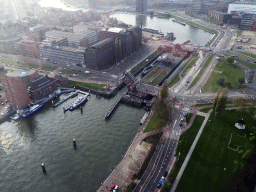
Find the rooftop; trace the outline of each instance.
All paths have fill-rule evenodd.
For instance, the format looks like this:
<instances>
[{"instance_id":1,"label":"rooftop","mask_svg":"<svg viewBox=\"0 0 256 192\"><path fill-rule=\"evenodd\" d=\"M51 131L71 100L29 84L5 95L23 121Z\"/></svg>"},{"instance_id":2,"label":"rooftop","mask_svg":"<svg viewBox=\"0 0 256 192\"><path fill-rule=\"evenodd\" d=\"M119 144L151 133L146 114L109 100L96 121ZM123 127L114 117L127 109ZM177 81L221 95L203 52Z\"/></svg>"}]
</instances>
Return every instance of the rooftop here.
<instances>
[{"instance_id":1,"label":"rooftop","mask_svg":"<svg viewBox=\"0 0 256 192\"><path fill-rule=\"evenodd\" d=\"M46 75L46 76L39 79L35 81L30 84L29 83L29 87L30 91L35 91L44 87L58 80L55 80L57 79L51 78Z\"/></svg>"},{"instance_id":2,"label":"rooftop","mask_svg":"<svg viewBox=\"0 0 256 192\"><path fill-rule=\"evenodd\" d=\"M110 32L115 33L123 33L127 30L126 29L120 28L111 28L104 30Z\"/></svg>"},{"instance_id":3,"label":"rooftop","mask_svg":"<svg viewBox=\"0 0 256 192\"><path fill-rule=\"evenodd\" d=\"M46 32L46 36L50 34L55 35L61 36L64 37L70 37L75 38L82 39L86 37L86 35L82 34L80 34L68 32L59 31L55 30L51 30L51 31Z\"/></svg>"},{"instance_id":4,"label":"rooftop","mask_svg":"<svg viewBox=\"0 0 256 192\"><path fill-rule=\"evenodd\" d=\"M92 46L89 47L92 48L96 49L100 48L109 43L112 41L114 41L114 39L112 38L108 38L104 40L92 45Z\"/></svg>"},{"instance_id":5,"label":"rooftop","mask_svg":"<svg viewBox=\"0 0 256 192\"><path fill-rule=\"evenodd\" d=\"M42 44L38 46L40 47L38 48L42 47L40 48L50 49L48 48L53 49L55 49L64 51L78 53L85 52L86 47L85 49L85 47L76 48L65 46L48 47L46 47Z\"/></svg>"}]
</instances>

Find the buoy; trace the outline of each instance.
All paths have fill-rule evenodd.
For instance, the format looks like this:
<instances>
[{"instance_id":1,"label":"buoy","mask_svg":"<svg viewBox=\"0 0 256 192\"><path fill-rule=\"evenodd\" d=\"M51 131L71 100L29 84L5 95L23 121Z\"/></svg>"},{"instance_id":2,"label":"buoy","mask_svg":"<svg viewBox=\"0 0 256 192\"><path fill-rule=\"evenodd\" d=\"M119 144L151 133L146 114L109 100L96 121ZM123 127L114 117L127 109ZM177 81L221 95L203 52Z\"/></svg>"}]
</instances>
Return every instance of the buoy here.
<instances>
[{"instance_id":1,"label":"buoy","mask_svg":"<svg viewBox=\"0 0 256 192\"><path fill-rule=\"evenodd\" d=\"M77 140L73 139L73 144L75 148L76 146L76 141Z\"/></svg>"},{"instance_id":2,"label":"buoy","mask_svg":"<svg viewBox=\"0 0 256 192\"><path fill-rule=\"evenodd\" d=\"M43 172L45 172L46 171L44 163L41 164Z\"/></svg>"}]
</instances>

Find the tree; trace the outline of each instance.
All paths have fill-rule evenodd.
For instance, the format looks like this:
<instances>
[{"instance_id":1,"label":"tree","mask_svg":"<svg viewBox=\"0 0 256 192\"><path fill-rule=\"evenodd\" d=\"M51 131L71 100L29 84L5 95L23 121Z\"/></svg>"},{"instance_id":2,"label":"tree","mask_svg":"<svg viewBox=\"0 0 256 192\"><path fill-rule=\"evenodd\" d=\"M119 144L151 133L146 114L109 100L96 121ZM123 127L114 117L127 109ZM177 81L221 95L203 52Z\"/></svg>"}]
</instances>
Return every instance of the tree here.
<instances>
[{"instance_id":1,"label":"tree","mask_svg":"<svg viewBox=\"0 0 256 192\"><path fill-rule=\"evenodd\" d=\"M240 84L240 85L245 83L245 78L239 78L238 81Z\"/></svg>"},{"instance_id":2,"label":"tree","mask_svg":"<svg viewBox=\"0 0 256 192\"><path fill-rule=\"evenodd\" d=\"M221 78L217 80L217 84L221 86L224 86L225 80L224 78Z\"/></svg>"},{"instance_id":3,"label":"tree","mask_svg":"<svg viewBox=\"0 0 256 192\"><path fill-rule=\"evenodd\" d=\"M227 59L228 63L233 64L234 62L234 57L228 57Z\"/></svg>"},{"instance_id":4,"label":"tree","mask_svg":"<svg viewBox=\"0 0 256 192\"><path fill-rule=\"evenodd\" d=\"M225 85L226 87L231 88L232 86L230 82L226 82Z\"/></svg>"},{"instance_id":5,"label":"tree","mask_svg":"<svg viewBox=\"0 0 256 192\"><path fill-rule=\"evenodd\" d=\"M224 110L225 110L227 101L227 96L228 92L227 88L223 88L225 89L222 89L222 91L218 99L215 109L215 117L217 117L220 112Z\"/></svg>"},{"instance_id":6,"label":"tree","mask_svg":"<svg viewBox=\"0 0 256 192\"><path fill-rule=\"evenodd\" d=\"M117 38L116 38L114 43L115 47L115 51L116 63L118 59L118 57L119 53L118 55L119 47L119 43Z\"/></svg>"},{"instance_id":7,"label":"tree","mask_svg":"<svg viewBox=\"0 0 256 192\"><path fill-rule=\"evenodd\" d=\"M215 110L219 96L221 92L221 88L220 87L216 95L212 104L212 108L215 113Z\"/></svg>"},{"instance_id":8,"label":"tree","mask_svg":"<svg viewBox=\"0 0 256 192\"><path fill-rule=\"evenodd\" d=\"M164 101L168 96L168 90L167 81L166 79L162 85L161 89L160 90L160 99Z\"/></svg>"},{"instance_id":9,"label":"tree","mask_svg":"<svg viewBox=\"0 0 256 192\"><path fill-rule=\"evenodd\" d=\"M122 53L122 49L121 40L119 40L119 59L122 59L123 57Z\"/></svg>"}]
</instances>

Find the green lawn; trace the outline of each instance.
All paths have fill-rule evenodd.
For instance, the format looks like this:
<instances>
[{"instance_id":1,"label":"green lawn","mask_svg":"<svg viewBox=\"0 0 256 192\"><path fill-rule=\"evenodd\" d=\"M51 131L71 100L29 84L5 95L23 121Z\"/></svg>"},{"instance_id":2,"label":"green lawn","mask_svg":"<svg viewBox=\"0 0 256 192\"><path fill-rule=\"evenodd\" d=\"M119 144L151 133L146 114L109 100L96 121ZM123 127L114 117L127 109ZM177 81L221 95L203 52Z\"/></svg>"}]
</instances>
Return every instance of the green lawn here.
<instances>
[{"instance_id":1,"label":"green lawn","mask_svg":"<svg viewBox=\"0 0 256 192\"><path fill-rule=\"evenodd\" d=\"M181 75L183 78L193 66L199 58L199 54L196 54L195 58L194 58L183 72Z\"/></svg>"},{"instance_id":2,"label":"green lawn","mask_svg":"<svg viewBox=\"0 0 256 192\"><path fill-rule=\"evenodd\" d=\"M181 192L188 191L192 192L205 191L209 192L214 191L226 191L226 187L230 187L229 183L233 175L237 173L237 171L245 168L246 162L242 157L247 149L253 149L253 144L249 140L250 136L248 131L252 131L251 127L255 126L255 122L248 114L237 112L234 110L231 111L227 110L222 112L218 118L215 118L213 112L209 119L213 122L207 122L207 123L201 135L180 181L176 189L176 192ZM246 124L251 130L239 130L233 126L241 118L245 120Z\"/></svg>"},{"instance_id":3,"label":"green lawn","mask_svg":"<svg viewBox=\"0 0 256 192\"><path fill-rule=\"evenodd\" d=\"M188 124L190 120L193 115L193 113L188 113L186 117L186 123Z\"/></svg>"},{"instance_id":4,"label":"green lawn","mask_svg":"<svg viewBox=\"0 0 256 192\"><path fill-rule=\"evenodd\" d=\"M165 76L166 76L169 70L170 69L166 69L162 71L161 71L159 75L152 81L152 84L155 85ZM161 73L166 72L163 74Z\"/></svg>"},{"instance_id":5,"label":"green lawn","mask_svg":"<svg viewBox=\"0 0 256 192\"><path fill-rule=\"evenodd\" d=\"M106 86L107 86L106 84L102 84L90 83L80 82L68 80L67 88L68 87L73 87L71 88L78 86L94 90L101 90Z\"/></svg>"},{"instance_id":6,"label":"green lawn","mask_svg":"<svg viewBox=\"0 0 256 192\"><path fill-rule=\"evenodd\" d=\"M240 52L237 51L238 53L243 55L248 56L254 58L256 58L256 55L248 53Z\"/></svg>"},{"instance_id":7,"label":"green lawn","mask_svg":"<svg viewBox=\"0 0 256 192\"><path fill-rule=\"evenodd\" d=\"M47 66L42 65L42 69L41 67L42 70L54 71L56 68L55 67Z\"/></svg>"},{"instance_id":8,"label":"green lawn","mask_svg":"<svg viewBox=\"0 0 256 192\"><path fill-rule=\"evenodd\" d=\"M194 140L205 118L205 117L197 115L192 125L187 131L182 134L179 140L178 146L176 152L176 156L179 156L179 159L175 165L172 169L170 174L168 178L168 180L174 180L176 177L181 167ZM180 152L180 156L179 154Z\"/></svg>"},{"instance_id":9,"label":"green lawn","mask_svg":"<svg viewBox=\"0 0 256 192\"><path fill-rule=\"evenodd\" d=\"M238 30L236 31L237 35L236 37L238 37L242 35L240 34L244 31L240 30Z\"/></svg>"},{"instance_id":10,"label":"green lawn","mask_svg":"<svg viewBox=\"0 0 256 192\"><path fill-rule=\"evenodd\" d=\"M8 64L11 64L23 66L33 68L39 68L39 66L35 64L20 62L21 63L17 63L17 61L8 59L2 57L1 59L0 57L0 62Z\"/></svg>"},{"instance_id":11,"label":"green lawn","mask_svg":"<svg viewBox=\"0 0 256 192\"><path fill-rule=\"evenodd\" d=\"M158 50L149 56L139 64L132 69L131 72L133 74L135 74L143 68L149 63L162 52ZM147 60L149 61L146 61Z\"/></svg>"},{"instance_id":12,"label":"green lawn","mask_svg":"<svg viewBox=\"0 0 256 192\"><path fill-rule=\"evenodd\" d=\"M189 89L193 87L200 79L203 74L208 66L212 60L212 59L214 56L215 55L210 55L200 71L196 77L193 81L188 88Z\"/></svg>"},{"instance_id":13,"label":"green lawn","mask_svg":"<svg viewBox=\"0 0 256 192\"><path fill-rule=\"evenodd\" d=\"M202 109L199 111L207 113L208 111L212 109L212 107L207 107ZM208 105L209 105L209 104L208 103Z\"/></svg>"},{"instance_id":14,"label":"green lawn","mask_svg":"<svg viewBox=\"0 0 256 192\"><path fill-rule=\"evenodd\" d=\"M250 68L255 69L256 69L256 64L253 64L246 61L241 60L237 58L235 58L236 61Z\"/></svg>"},{"instance_id":15,"label":"green lawn","mask_svg":"<svg viewBox=\"0 0 256 192\"><path fill-rule=\"evenodd\" d=\"M145 80L148 80L153 77L156 73L155 71L154 73L154 70L158 70L157 71L161 68L159 67L155 68L154 68L150 74L146 76Z\"/></svg>"},{"instance_id":16,"label":"green lawn","mask_svg":"<svg viewBox=\"0 0 256 192\"><path fill-rule=\"evenodd\" d=\"M225 79L225 83L230 82L233 89L234 88L239 88L240 86L239 82L238 81L239 78L244 78L245 74L244 70L240 69L240 68L233 64L230 64L225 60L220 59L215 68L207 82L204 86L202 90L204 92L213 92L218 91L219 87L221 87L221 86L217 84L217 80L221 78L223 78ZM221 73L222 70L222 75Z\"/></svg>"},{"instance_id":17,"label":"green lawn","mask_svg":"<svg viewBox=\"0 0 256 192\"><path fill-rule=\"evenodd\" d=\"M145 128L143 132L147 132L151 131L155 129L161 128L166 126L167 122L167 120L163 118L162 119L163 114L168 114L168 110L166 105L165 104L161 104L161 106L159 103L159 105L156 109L150 120Z\"/></svg>"}]
</instances>

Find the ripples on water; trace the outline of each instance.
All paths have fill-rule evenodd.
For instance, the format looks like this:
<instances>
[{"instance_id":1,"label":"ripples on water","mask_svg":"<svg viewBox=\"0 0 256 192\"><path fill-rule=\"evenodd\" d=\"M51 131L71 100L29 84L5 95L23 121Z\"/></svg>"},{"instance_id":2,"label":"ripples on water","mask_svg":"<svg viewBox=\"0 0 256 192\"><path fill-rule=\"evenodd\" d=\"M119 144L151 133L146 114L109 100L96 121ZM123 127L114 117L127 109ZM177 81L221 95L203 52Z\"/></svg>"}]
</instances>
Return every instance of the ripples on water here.
<instances>
[{"instance_id":1,"label":"ripples on water","mask_svg":"<svg viewBox=\"0 0 256 192\"><path fill-rule=\"evenodd\" d=\"M19 191L88 191L96 191L104 180L110 173L113 168L118 164L139 128L139 121L146 112L142 109L137 109L121 104L117 109L109 121L105 121L104 117L109 110L121 94L120 92L114 99L97 98L93 94L83 108L83 115L79 109L72 112L68 111L64 114L62 105L54 109L49 105L44 107L39 113L26 119L21 119L15 122L11 121L4 122L0 126L0 141L1 169L0 192ZM43 174L41 167L41 162L45 163L47 174ZM78 148L74 151L72 139L76 138ZM66 106L73 101L69 100L63 104ZM65 97L64 94L61 98Z\"/></svg>"}]
</instances>

